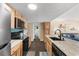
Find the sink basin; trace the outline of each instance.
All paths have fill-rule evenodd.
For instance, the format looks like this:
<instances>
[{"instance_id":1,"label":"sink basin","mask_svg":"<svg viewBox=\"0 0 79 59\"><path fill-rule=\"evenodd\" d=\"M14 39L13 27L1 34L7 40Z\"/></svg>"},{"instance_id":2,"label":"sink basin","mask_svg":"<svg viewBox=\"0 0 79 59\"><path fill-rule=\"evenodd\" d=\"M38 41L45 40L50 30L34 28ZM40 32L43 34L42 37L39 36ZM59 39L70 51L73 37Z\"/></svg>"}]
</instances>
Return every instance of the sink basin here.
<instances>
[{"instance_id":1,"label":"sink basin","mask_svg":"<svg viewBox=\"0 0 79 59\"><path fill-rule=\"evenodd\" d=\"M56 37L49 37L53 40L57 40L62 41L62 40Z\"/></svg>"}]
</instances>

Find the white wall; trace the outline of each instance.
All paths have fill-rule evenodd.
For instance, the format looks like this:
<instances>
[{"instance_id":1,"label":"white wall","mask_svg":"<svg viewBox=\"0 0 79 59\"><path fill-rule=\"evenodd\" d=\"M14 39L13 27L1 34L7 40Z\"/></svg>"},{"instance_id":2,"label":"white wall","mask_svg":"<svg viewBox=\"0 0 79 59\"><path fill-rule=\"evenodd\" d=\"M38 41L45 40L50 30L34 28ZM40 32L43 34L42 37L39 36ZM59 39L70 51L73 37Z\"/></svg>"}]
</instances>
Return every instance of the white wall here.
<instances>
[{"instance_id":1,"label":"white wall","mask_svg":"<svg viewBox=\"0 0 79 59\"><path fill-rule=\"evenodd\" d=\"M40 37L40 32L41 28L40 23L36 22L38 23L32 23L33 25L33 40L35 37L34 36L35 34L38 35L39 39ZM38 29L38 30L37 32L36 26L40 27Z\"/></svg>"},{"instance_id":2,"label":"white wall","mask_svg":"<svg viewBox=\"0 0 79 59\"><path fill-rule=\"evenodd\" d=\"M76 6L72 8L68 11L56 18L57 19L52 20L53 27L52 25L53 28L52 29L54 28L55 29L61 24L67 25L66 26L65 32L75 32L79 33L79 4L76 5ZM74 27L75 29L76 30L72 31L69 29ZM53 31L52 30L52 32L53 32Z\"/></svg>"}]
</instances>

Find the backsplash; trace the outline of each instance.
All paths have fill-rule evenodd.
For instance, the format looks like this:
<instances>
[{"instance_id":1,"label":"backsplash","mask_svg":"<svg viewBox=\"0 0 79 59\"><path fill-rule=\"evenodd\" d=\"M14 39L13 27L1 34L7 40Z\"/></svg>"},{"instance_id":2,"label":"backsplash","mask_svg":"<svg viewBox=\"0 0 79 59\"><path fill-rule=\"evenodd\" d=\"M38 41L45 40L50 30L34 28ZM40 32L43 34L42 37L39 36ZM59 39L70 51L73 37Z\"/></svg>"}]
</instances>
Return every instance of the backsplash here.
<instances>
[{"instance_id":1,"label":"backsplash","mask_svg":"<svg viewBox=\"0 0 79 59\"><path fill-rule=\"evenodd\" d=\"M56 29L62 29L60 30L64 33L79 33L79 21L70 21L66 20L62 19L64 20L59 21L61 20L54 20L52 21L53 25L52 29L53 27L54 31L53 29L54 32Z\"/></svg>"}]
</instances>

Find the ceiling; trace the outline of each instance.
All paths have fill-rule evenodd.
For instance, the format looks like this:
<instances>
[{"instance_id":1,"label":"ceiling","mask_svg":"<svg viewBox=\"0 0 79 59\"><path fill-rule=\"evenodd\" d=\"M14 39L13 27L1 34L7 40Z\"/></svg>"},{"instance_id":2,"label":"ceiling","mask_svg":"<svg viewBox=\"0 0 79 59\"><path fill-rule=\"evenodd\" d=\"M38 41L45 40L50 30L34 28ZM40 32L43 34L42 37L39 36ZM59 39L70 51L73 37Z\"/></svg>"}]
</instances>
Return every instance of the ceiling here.
<instances>
[{"instance_id":1,"label":"ceiling","mask_svg":"<svg viewBox=\"0 0 79 59\"><path fill-rule=\"evenodd\" d=\"M74 22L79 24L79 4L77 4L77 5L69 10L65 13L64 13L55 19L54 21L56 20L59 21L57 20L61 21L59 20L60 18L62 22L63 21Z\"/></svg>"},{"instance_id":2,"label":"ceiling","mask_svg":"<svg viewBox=\"0 0 79 59\"><path fill-rule=\"evenodd\" d=\"M56 18L66 12L78 4L72 3L35 3L37 6L37 10L29 10L27 6L29 4L27 3L9 3L18 10L25 16L26 16L26 17L29 23L30 22L41 22L50 21Z\"/></svg>"}]
</instances>

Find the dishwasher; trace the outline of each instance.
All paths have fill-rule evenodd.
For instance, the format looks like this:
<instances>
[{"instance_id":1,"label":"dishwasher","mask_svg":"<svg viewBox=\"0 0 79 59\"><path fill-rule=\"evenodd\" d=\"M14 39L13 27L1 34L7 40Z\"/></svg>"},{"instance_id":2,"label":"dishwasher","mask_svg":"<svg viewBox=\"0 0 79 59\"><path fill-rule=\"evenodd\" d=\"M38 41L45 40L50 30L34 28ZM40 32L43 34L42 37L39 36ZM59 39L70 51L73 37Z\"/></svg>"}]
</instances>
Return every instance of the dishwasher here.
<instances>
[{"instance_id":1,"label":"dishwasher","mask_svg":"<svg viewBox=\"0 0 79 59\"><path fill-rule=\"evenodd\" d=\"M29 37L28 37L24 39L23 42L23 52L28 51L29 47Z\"/></svg>"},{"instance_id":2,"label":"dishwasher","mask_svg":"<svg viewBox=\"0 0 79 59\"><path fill-rule=\"evenodd\" d=\"M54 55L57 56L66 56L66 54L61 51L57 46L53 44L52 49L53 47Z\"/></svg>"}]
</instances>

